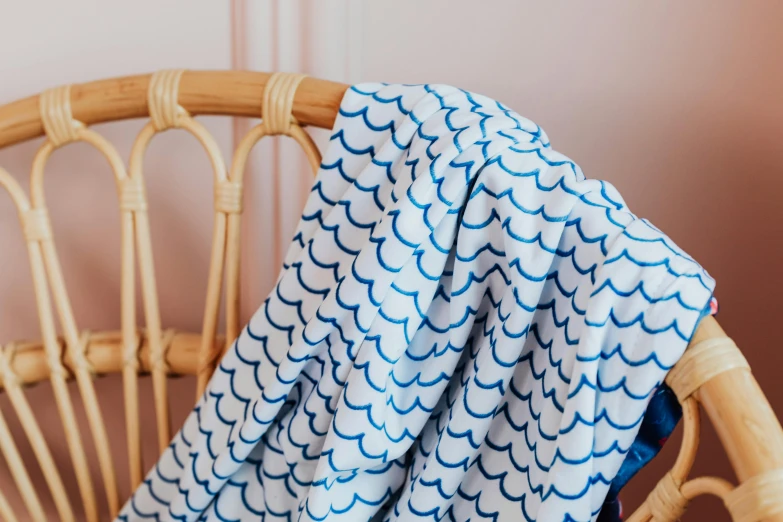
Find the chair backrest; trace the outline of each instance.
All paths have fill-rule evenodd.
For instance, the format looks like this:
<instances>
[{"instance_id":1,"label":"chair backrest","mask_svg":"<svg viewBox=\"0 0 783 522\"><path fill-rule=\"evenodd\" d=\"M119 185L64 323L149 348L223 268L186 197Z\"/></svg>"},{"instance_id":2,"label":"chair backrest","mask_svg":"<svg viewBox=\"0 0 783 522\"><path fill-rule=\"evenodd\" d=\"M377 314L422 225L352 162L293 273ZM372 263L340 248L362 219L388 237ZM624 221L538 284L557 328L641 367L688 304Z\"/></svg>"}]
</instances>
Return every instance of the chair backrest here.
<instances>
[{"instance_id":1,"label":"chair backrest","mask_svg":"<svg viewBox=\"0 0 783 522\"><path fill-rule=\"evenodd\" d=\"M294 75L247 72L204 72L175 70L56 88L0 108L0 148L43 135L48 138L38 150L31 169L29 197L13 176L0 169L0 181L17 208L27 245L41 330L41 342L6 344L0 352L0 388L6 392L40 466L61 520L75 520L74 510L41 429L23 392L24 386L49 379L63 426L86 518L90 521L99 520L96 494L88 468L83 442L66 382L76 379L94 444L110 514L115 516L128 493L120 494L110 446L92 380L97 374L122 373L130 484L134 489L144 477L141 449L138 375L151 373L159 451L167 448L171 437L167 375L196 374L199 396L227 344L239 333L239 276L243 173L250 150L263 136L289 135L303 148L314 171L318 168L321 154L302 126L311 125L329 129L334 123L346 85ZM657 485L632 520L675 520L692 497L705 493L721 497L735 520L783 520L783 430L739 351L712 318L705 318L685 355L667 378L684 407L685 431L682 449L673 469ZM160 319L143 172L143 155L154 135L169 128L181 128L195 136L207 152L214 172L214 229L202 331L195 334L164 329ZM48 158L55 149L77 141L87 142L105 155L115 176L121 220L121 331L91 333L76 324L56 250L43 189L43 174ZM706 477L687 480L698 447L700 403L715 425L740 483L736 488L724 480ZM240 141L229 169L210 133L193 117L202 114L261 117L263 121ZM0 447L27 510L32 520L47 520L46 512L3 416L0 411ZM101 122L144 117L150 118L135 140L127 167L111 144L88 126ZM140 281L145 328L141 329L136 315L136 265ZM9 501L0 491L0 518L17 520ZM225 335L218 336L218 320L224 286L226 316ZM56 333L55 317L60 324L61 336Z\"/></svg>"}]
</instances>

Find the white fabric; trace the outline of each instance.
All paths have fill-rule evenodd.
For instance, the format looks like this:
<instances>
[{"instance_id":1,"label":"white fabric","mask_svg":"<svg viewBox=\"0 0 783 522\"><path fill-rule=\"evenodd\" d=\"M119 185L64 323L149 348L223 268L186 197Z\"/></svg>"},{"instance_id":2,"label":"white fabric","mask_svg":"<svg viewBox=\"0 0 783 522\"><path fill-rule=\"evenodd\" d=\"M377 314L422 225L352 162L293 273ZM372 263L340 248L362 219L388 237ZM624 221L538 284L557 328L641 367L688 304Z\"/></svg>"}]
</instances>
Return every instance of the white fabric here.
<instances>
[{"instance_id":1,"label":"white fabric","mask_svg":"<svg viewBox=\"0 0 783 522\"><path fill-rule=\"evenodd\" d=\"M332 137L277 285L220 364L205 394L148 477L123 510L120 520L362 521L374 517L391 521L448 520L460 521L589 520L596 518L606 492L636 435L649 398L682 353L710 297L714 283L701 267L649 223L633 216L611 184L585 179L576 164L551 149L542 129L497 102L447 86L369 85L350 88L343 101Z\"/></svg>"}]
</instances>

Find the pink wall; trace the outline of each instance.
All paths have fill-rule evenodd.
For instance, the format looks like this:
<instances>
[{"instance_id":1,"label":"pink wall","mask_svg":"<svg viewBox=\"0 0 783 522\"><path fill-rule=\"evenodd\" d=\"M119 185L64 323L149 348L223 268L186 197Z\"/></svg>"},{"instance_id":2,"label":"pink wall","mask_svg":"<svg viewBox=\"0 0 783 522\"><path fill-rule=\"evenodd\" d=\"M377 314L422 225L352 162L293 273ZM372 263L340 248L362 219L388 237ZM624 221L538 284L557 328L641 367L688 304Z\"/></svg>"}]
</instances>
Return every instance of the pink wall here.
<instances>
[{"instance_id":1,"label":"pink wall","mask_svg":"<svg viewBox=\"0 0 783 522\"><path fill-rule=\"evenodd\" d=\"M343 81L446 82L495 97L546 128L555 148L579 162L587 176L611 180L638 214L651 219L705 265L718 282L722 324L744 350L772 404L783 415L783 390L778 377L783 355L773 346L776 298L783 285L776 271L783 261L781 218L774 214L783 185L783 115L782 4L760 0L629 3L616 0L593 3L536 3L496 0L478 9L475 2L401 0L367 3L354 0L266 0L247 3L247 17L232 27L229 4L204 0L181 3L148 0L107 4L81 0L69 3L47 2L48 17L40 17L40 6L18 2L0 18L0 47L17 51L3 53L0 104L57 84L172 67L230 68L232 39L246 45L244 56L232 63L258 69L298 70ZM119 244L114 189L103 159L83 145L57 152L47 175L47 189L67 280L81 326L95 329L118 328ZM211 172L194 139L174 131L156 139L148 155L146 174L149 186L165 325L197 331L202 310L210 230ZM249 217L254 226L245 233L245 315L259 303L276 276L276 263L265 246L279 235L285 242L297 217L309 174L290 145L264 144L254 156ZM7 198L0 198L0 340L38 336L26 258L14 213ZM733 477L714 436L708 429L694 473ZM677 444L669 444L664 458L645 471L646 483L633 482L623 498L633 508L672 461ZM0 164L23 180L38 142L0 151ZM103 379L97 382L107 411L119 437L123 428L117 379ZM126 156L141 121L98 126ZM273 215L268 187L273 165L298 175L280 188L280 214ZM204 118L228 157L232 146L231 121L220 118ZM31 390L39 416L50 427L58 424L44 385ZM718 501L695 501L690 520L725 518ZM179 380L180 419L190 402L192 382ZM53 435L59 463L66 467L66 451ZM148 426L149 462L154 458L152 425Z\"/></svg>"}]
</instances>

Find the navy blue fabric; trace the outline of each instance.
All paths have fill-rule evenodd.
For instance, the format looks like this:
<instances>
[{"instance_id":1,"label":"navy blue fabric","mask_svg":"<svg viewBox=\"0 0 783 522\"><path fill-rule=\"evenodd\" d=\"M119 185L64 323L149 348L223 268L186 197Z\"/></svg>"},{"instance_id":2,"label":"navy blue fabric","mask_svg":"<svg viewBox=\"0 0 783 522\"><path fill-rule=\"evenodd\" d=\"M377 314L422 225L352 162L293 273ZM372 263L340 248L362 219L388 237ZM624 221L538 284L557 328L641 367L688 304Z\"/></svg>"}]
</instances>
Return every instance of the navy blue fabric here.
<instances>
[{"instance_id":1,"label":"navy blue fabric","mask_svg":"<svg viewBox=\"0 0 783 522\"><path fill-rule=\"evenodd\" d=\"M672 390L664 383L658 389L651 400L638 434L617 475L611 485L598 520L600 522L614 522L622 520L622 506L619 496L620 491L630 480L637 473L658 454L680 420L682 415L682 410Z\"/></svg>"}]
</instances>

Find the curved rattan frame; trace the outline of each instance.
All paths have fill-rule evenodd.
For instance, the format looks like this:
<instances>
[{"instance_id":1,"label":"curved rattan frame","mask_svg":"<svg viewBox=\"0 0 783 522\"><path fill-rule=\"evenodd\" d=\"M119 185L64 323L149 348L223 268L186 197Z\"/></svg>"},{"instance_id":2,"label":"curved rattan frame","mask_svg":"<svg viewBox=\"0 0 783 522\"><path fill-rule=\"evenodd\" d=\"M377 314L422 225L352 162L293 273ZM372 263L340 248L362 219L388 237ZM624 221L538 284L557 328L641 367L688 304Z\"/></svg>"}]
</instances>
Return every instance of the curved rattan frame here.
<instances>
[{"instance_id":1,"label":"curved rattan frame","mask_svg":"<svg viewBox=\"0 0 783 522\"><path fill-rule=\"evenodd\" d=\"M321 80L243 71L165 71L160 73L103 80L53 90L0 107L0 148L44 135L48 136L33 166L31 200L11 176L0 169L0 185L9 191L19 211L30 254L43 336L42 342L11 343L0 351L0 391L7 392L48 481L61 519L74 520L70 502L22 390L24 385L51 379L66 432L88 520L96 520L95 497L89 475L84 473L83 449L73 421L73 410L63 392L66 379L76 378L85 401L91 431L97 446L105 445L102 420L90 395L94 375L124 372L127 396L133 396L138 373L153 373L159 445L162 450L170 437L165 376L173 374L197 374L202 388L226 342L215 333L221 286L225 278L228 339L237 334L239 239L242 175L250 148L265 135L287 134L303 147L314 170L320 161L318 150L300 126L332 127L347 85ZM746 522L765 520L783 521L783 429L740 353L713 318L703 319L686 354L667 379L684 406L685 433L682 448L674 467L656 487L631 520L675 520L692 497L708 493L721 497L735 520ZM78 140L90 142L108 158L117 180L123 227L123 281L123 286L132 289L134 255L150 269L141 272L146 330L136 329L133 297L124 305L122 332L79 332L74 322L56 255L40 183L45 162L53 149ZM204 330L201 334L163 330L159 322L142 175L142 156L154 133L173 127L183 128L195 135L207 150L215 170L216 189L214 242ZM201 114L262 117L285 106L288 113L271 126L264 121L243 139L228 170L207 131L192 118ZM738 486L710 477L687 480L698 448L700 404L714 425L737 476ZM94 123L153 116L137 139L127 172L108 142L87 128ZM0 446L32 520L45 520L43 510L0 412ZM113 466L105 448L97 447L107 498L113 515L119 503ZM142 480L138 433L128 433L132 485ZM0 518L16 520L7 499L0 493ZM138 404L126 397L127 420L138 419ZM65 335L55 338L53 309L57 311Z\"/></svg>"}]
</instances>

